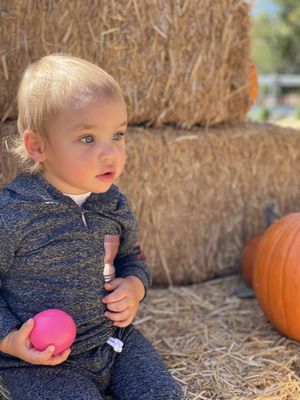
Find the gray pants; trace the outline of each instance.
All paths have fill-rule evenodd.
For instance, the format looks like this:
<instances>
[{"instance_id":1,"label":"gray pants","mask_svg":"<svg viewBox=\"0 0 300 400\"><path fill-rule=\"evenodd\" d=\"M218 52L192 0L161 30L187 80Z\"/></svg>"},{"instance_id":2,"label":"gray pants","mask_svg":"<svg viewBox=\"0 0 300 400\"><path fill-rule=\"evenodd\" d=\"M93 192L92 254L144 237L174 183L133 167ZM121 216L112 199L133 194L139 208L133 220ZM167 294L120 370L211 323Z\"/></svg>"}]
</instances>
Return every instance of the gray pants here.
<instances>
[{"instance_id":1,"label":"gray pants","mask_svg":"<svg viewBox=\"0 0 300 400\"><path fill-rule=\"evenodd\" d=\"M13 400L103 400L107 394L118 400L183 400L183 394L180 387L165 368L157 352L148 341L137 330L133 329L125 341L122 353L115 357L109 373L100 374L86 368L88 362L72 364L68 362L56 367L34 366L2 369L0 373L4 379Z\"/></svg>"}]
</instances>

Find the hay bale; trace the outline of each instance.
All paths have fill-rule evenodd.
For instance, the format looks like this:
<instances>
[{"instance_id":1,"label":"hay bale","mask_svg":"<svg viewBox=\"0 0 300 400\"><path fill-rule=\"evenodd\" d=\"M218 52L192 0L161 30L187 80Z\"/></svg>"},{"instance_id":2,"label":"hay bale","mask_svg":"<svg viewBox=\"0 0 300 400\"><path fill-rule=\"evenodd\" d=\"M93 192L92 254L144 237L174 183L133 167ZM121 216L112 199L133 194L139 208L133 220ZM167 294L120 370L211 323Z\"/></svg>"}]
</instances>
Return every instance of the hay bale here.
<instances>
[{"instance_id":1,"label":"hay bale","mask_svg":"<svg viewBox=\"0 0 300 400\"><path fill-rule=\"evenodd\" d=\"M300 173L300 131L280 127L269 124L246 123L237 125L206 129L195 128L190 131L168 128L155 130L130 127L127 136L127 147L128 159L126 169L119 182L120 187L128 197L140 223L140 235L142 246L153 272L154 284L159 285L196 283L219 276L231 274L238 270L241 251L246 241L264 227L263 209L266 202L274 201L283 214L294 211L299 211L300 197L299 177ZM14 166L9 158L1 157L6 166L1 168L0 175L2 182L14 175ZM11 137L16 128L16 123L5 125L3 137Z\"/></svg>"},{"instance_id":2,"label":"hay bale","mask_svg":"<svg viewBox=\"0 0 300 400\"><path fill-rule=\"evenodd\" d=\"M16 176L17 170L16 162L12 156L10 152L12 141L15 136L17 131L17 127L15 122L8 123L3 125L0 121L0 189L6 183L10 181Z\"/></svg>"},{"instance_id":3,"label":"hay bale","mask_svg":"<svg viewBox=\"0 0 300 400\"><path fill-rule=\"evenodd\" d=\"M239 259L246 240L263 229L264 223L263 209L266 203L274 200L282 214L299 210L300 198L299 178L300 174L300 131L278 127L268 124L246 123L233 126L187 131L170 129L158 130L154 136L151 131L135 128L128 132L128 164L120 183L121 188L129 197L140 222L141 238L145 253L154 273L154 283L159 284L187 284L233 273L239 269Z\"/></svg>"},{"instance_id":4,"label":"hay bale","mask_svg":"<svg viewBox=\"0 0 300 400\"><path fill-rule=\"evenodd\" d=\"M64 52L87 59L98 64L109 72L119 81L127 99L131 124L146 124L159 126L166 123L173 123L183 127L189 127L196 124L204 125L243 120L247 98L247 68L250 51L249 39L250 21L250 5L248 0L217 0L161 1L146 0L140 1L78 0L70 2L65 0L13 1L3 0L0 7L0 107L2 120L16 116L15 94L21 73L27 64L49 53Z\"/></svg>"}]
</instances>

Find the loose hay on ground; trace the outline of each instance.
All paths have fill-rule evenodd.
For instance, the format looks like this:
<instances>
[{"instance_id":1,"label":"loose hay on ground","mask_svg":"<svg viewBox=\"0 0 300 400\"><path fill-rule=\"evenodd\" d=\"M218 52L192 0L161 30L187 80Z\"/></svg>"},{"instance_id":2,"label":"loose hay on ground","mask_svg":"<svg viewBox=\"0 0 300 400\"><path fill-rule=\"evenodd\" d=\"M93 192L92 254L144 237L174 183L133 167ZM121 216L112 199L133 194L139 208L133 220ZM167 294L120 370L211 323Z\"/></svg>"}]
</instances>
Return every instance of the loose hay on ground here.
<instances>
[{"instance_id":1,"label":"loose hay on ground","mask_svg":"<svg viewBox=\"0 0 300 400\"><path fill-rule=\"evenodd\" d=\"M187 127L199 123L204 125L243 119L247 100L247 70L250 53L250 2L246 0L194 0L182 1L164 0L122 1L100 0L60 0L18 1L2 0L0 6L0 118L16 117L15 93L20 76L27 64L47 54L55 52L65 52L88 59L104 68L118 80L125 94L129 107L130 122L160 125L169 121Z\"/></svg>"},{"instance_id":2,"label":"loose hay on ground","mask_svg":"<svg viewBox=\"0 0 300 400\"><path fill-rule=\"evenodd\" d=\"M142 306L136 324L153 343L162 355L168 367L185 390L187 400L205 399L232 400L242 399L271 400L296 399L300 398L300 388L299 369L300 365L299 344L285 338L271 327L260 310L255 299L240 299L235 296L235 288L244 285L239 276L233 276L186 287L180 287L165 289L152 289Z\"/></svg>"}]
</instances>

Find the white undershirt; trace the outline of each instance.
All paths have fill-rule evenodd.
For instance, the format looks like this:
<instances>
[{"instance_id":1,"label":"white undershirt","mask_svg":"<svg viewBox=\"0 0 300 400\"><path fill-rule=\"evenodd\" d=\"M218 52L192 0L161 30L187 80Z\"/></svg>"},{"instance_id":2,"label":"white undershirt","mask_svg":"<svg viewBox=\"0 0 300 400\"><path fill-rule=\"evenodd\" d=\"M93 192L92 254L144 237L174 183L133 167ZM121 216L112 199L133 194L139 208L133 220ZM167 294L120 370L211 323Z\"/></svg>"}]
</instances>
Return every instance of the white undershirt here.
<instances>
[{"instance_id":1,"label":"white undershirt","mask_svg":"<svg viewBox=\"0 0 300 400\"><path fill-rule=\"evenodd\" d=\"M71 194L63 193L64 195L69 197L79 206L81 206L89 196L90 196L91 192L86 192L88 193L78 194Z\"/></svg>"},{"instance_id":2,"label":"white undershirt","mask_svg":"<svg viewBox=\"0 0 300 400\"><path fill-rule=\"evenodd\" d=\"M71 194L63 193L64 195L70 197L80 208L81 206L89 196L90 196L91 192L86 192L88 193L78 194ZM81 211L82 219L85 226L87 229L87 224L86 219L84 215L84 211L82 209Z\"/></svg>"}]
</instances>

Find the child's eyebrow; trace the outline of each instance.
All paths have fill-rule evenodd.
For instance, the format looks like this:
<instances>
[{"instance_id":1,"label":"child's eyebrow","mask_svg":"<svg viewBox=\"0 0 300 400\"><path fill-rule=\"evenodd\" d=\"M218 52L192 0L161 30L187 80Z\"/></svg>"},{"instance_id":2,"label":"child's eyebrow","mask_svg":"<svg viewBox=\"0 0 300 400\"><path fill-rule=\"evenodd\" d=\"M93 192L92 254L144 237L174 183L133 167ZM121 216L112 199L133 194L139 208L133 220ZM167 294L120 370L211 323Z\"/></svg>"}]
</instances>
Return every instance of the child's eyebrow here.
<instances>
[{"instance_id":1,"label":"child's eyebrow","mask_svg":"<svg viewBox=\"0 0 300 400\"><path fill-rule=\"evenodd\" d=\"M79 123L79 124L72 126L69 130L69 131L80 130L84 130L93 129L98 127L98 125L94 125L83 123ZM127 120L126 120L119 125L116 127L123 127L127 126Z\"/></svg>"},{"instance_id":2,"label":"child's eyebrow","mask_svg":"<svg viewBox=\"0 0 300 400\"><path fill-rule=\"evenodd\" d=\"M68 130L71 131L76 130L93 129L97 127L97 125L92 125L83 123L79 123L79 124L73 126Z\"/></svg>"}]
</instances>

